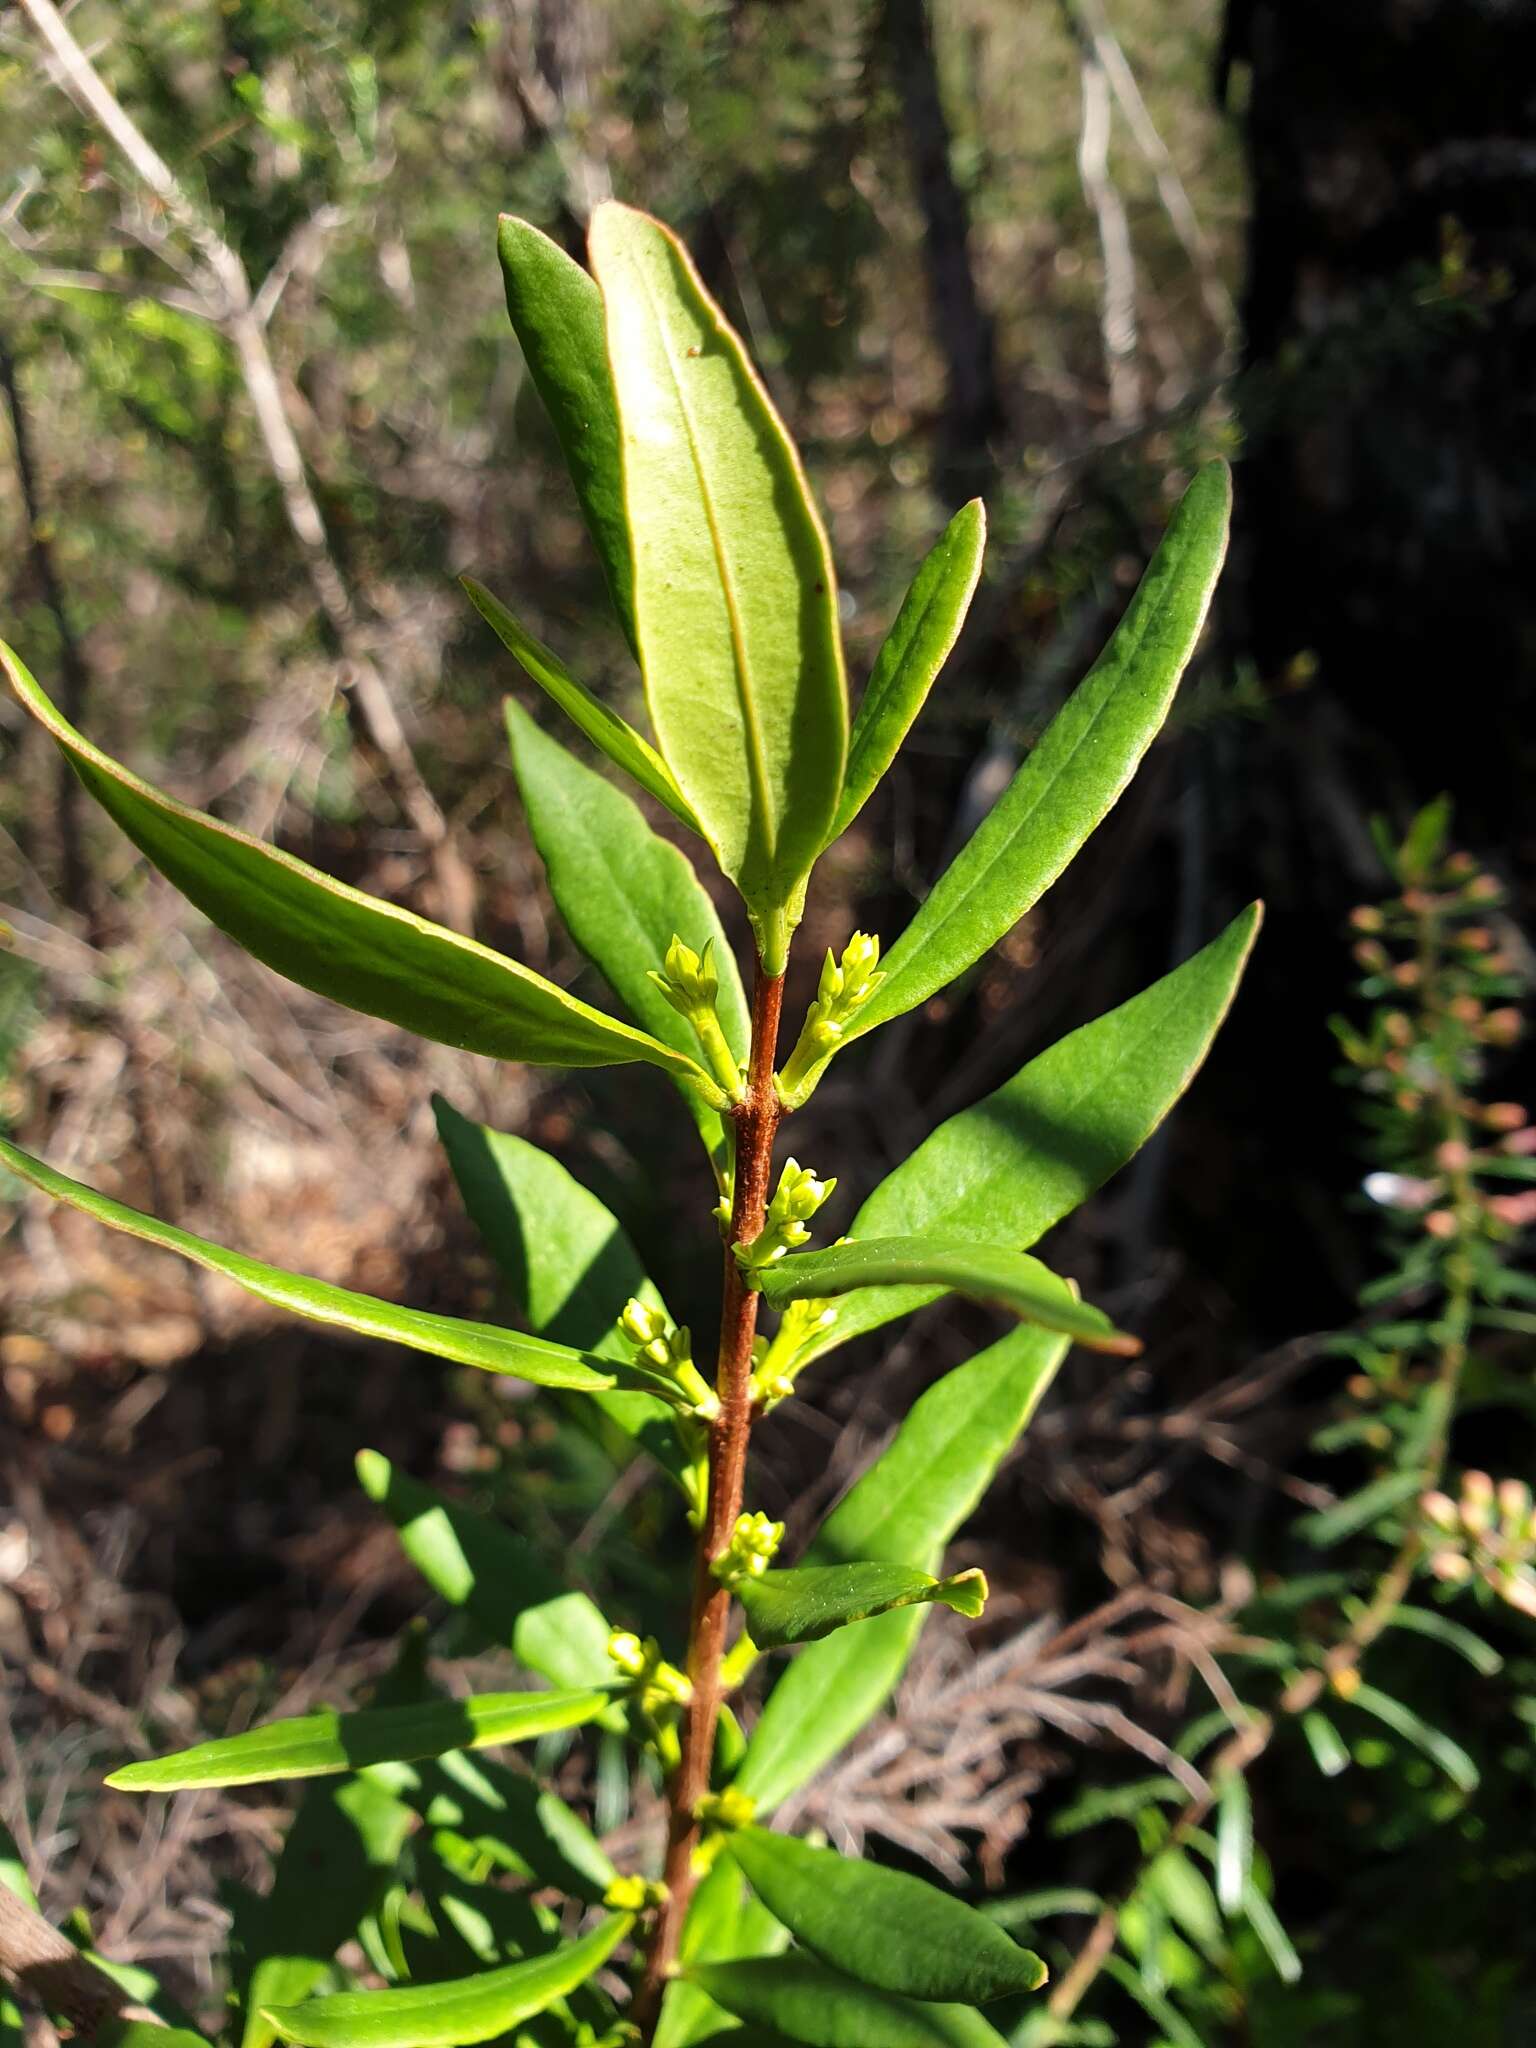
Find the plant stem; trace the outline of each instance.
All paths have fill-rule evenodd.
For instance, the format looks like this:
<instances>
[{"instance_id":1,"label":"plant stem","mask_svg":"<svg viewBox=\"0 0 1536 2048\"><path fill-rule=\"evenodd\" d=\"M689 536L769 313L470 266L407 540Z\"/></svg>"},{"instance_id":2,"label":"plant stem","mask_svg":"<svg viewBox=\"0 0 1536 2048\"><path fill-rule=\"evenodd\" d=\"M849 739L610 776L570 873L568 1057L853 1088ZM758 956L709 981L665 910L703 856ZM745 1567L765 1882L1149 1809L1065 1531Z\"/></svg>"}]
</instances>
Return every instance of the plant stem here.
<instances>
[{"instance_id":1,"label":"plant stem","mask_svg":"<svg viewBox=\"0 0 1536 2048\"><path fill-rule=\"evenodd\" d=\"M647 2042L652 2039L663 1991L676 1962L680 1933L694 1883L693 1856L700 1835L694 1807L710 1788L711 1764L722 1693L720 1672L732 1596L713 1577L711 1565L728 1547L742 1504L751 1420L752 1354L760 1297L745 1281L731 1248L759 1236L765 1222L775 1137L782 1112L773 1085L784 977L765 973L759 961L753 988L751 1043L745 1096L731 1112L735 1127L735 1176L731 1224L725 1253L720 1343L715 1387L721 1410L710 1431L708 1502L697 1551L687 1670L693 1691L681 1728L681 1759L668 1787L669 1824L664 1876L668 1894L654 1924L633 2012Z\"/></svg>"}]
</instances>

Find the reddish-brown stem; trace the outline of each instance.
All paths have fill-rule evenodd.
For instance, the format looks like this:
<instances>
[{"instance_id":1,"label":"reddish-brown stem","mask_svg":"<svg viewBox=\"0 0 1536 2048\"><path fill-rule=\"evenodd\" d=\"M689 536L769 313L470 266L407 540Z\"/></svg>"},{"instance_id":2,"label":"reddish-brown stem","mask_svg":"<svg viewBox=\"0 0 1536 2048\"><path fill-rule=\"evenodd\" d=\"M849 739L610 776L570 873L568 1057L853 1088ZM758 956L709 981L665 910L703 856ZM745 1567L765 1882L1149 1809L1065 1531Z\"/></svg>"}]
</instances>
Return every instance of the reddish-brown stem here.
<instances>
[{"instance_id":1,"label":"reddish-brown stem","mask_svg":"<svg viewBox=\"0 0 1536 2048\"><path fill-rule=\"evenodd\" d=\"M688 1660L692 1697L681 1722L681 1758L668 1787L669 1827L664 1877L668 1893L654 1923L633 2015L648 2042L652 2037L663 1991L675 1964L682 1925L694 1884L693 1857L699 1832L694 1809L710 1788L711 1764L722 1693L720 1672L732 1596L713 1577L711 1565L728 1547L742 1504L751 1420L751 1373L759 1294L747 1286L731 1248L759 1236L765 1221L775 1136L782 1111L773 1084L784 977L765 975L759 965L753 989L751 1043L745 1097L732 1113L735 1130L735 1174L731 1223L724 1261L723 1301L716 1388L721 1410L710 1431L708 1501L697 1553Z\"/></svg>"}]
</instances>

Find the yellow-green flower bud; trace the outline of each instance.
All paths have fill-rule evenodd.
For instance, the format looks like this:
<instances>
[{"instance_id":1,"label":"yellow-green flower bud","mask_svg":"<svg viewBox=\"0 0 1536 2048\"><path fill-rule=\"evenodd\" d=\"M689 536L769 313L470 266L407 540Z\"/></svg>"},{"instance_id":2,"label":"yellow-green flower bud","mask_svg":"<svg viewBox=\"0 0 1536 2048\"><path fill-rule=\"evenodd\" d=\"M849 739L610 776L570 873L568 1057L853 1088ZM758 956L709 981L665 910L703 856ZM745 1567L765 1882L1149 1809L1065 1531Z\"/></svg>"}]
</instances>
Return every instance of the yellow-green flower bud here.
<instances>
[{"instance_id":1,"label":"yellow-green flower bud","mask_svg":"<svg viewBox=\"0 0 1536 2048\"><path fill-rule=\"evenodd\" d=\"M806 1224L820 1210L837 1186L836 1178L820 1179L811 1169L802 1167L791 1158L784 1165L778 1187L767 1208L763 1230L750 1245L737 1247L738 1260L749 1269L758 1269L785 1256L787 1252L806 1243L811 1235Z\"/></svg>"},{"instance_id":2,"label":"yellow-green flower bud","mask_svg":"<svg viewBox=\"0 0 1536 2048\"><path fill-rule=\"evenodd\" d=\"M642 1677L646 1668L645 1646L637 1635L628 1631L615 1631L610 1634L607 1644L607 1655L627 1677Z\"/></svg>"},{"instance_id":3,"label":"yellow-green flower bud","mask_svg":"<svg viewBox=\"0 0 1536 2048\"><path fill-rule=\"evenodd\" d=\"M725 1037L716 1010L719 982L712 960L713 938L706 942L701 956L675 934L666 951L663 971L648 970L649 977L668 1002L693 1028L714 1078L724 1090L729 1101L740 1101L744 1092L742 1073Z\"/></svg>"},{"instance_id":4,"label":"yellow-green flower bud","mask_svg":"<svg viewBox=\"0 0 1536 2048\"><path fill-rule=\"evenodd\" d=\"M633 1873L626 1873L618 1876L610 1883L603 1895L603 1904L616 1912L639 1913L657 1908L667 1900L669 1893L665 1884Z\"/></svg>"},{"instance_id":5,"label":"yellow-green flower bud","mask_svg":"<svg viewBox=\"0 0 1536 2048\"><path fill-rule=\"evenodd\" d=\"M811 1094L824 1067L842 1041L852 1020L885 978L877 969L880 951L878 937L855 931L837 960L829 949L820 976L817 995L808 1012L800 1037L778 1080L778 1092L786 1107L799 1107Z\"/></svg>"},{"instance_id":6,"label":"yellow-green flower bud","mask_svg":"<svg viewBox=\"0 0 1536 2048\"><path fill-rule=\"evenodd\" d=\"M784 1526L759 1511L741 1515L736 1522L728 1547L715 1561L712 1568L716 1579L727 1585L734 1585L743 1579L761 1576L776 1553L784 1536Z\"/></svg>"},{"instance_id":7,"label":"yellow-green flower bud","mask_svg":"<svg viewBox=\"0 0 1536 2048\"><path fill-rule=\"evenodd\" d=\"M750 1824L755 1819L756 1805L752 1798L732 1786L722 1791L705 1794L695 1804L694 1815L704 1826L732 1831Z\"/></svg>"}]
</instances>

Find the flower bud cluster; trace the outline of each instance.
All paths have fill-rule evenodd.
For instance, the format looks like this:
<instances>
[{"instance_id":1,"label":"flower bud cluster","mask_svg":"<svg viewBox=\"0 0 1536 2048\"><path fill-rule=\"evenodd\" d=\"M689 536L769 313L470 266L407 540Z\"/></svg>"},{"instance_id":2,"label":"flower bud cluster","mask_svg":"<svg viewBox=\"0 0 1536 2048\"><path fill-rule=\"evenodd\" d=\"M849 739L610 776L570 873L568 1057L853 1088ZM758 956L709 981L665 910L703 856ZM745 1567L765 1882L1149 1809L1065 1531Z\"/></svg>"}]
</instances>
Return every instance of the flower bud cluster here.
<instances>
[{"instance_id":1,"label":"flower bud cluster","mask_svg":"<svg viewBox=\"0 0 1536 2048\"><path fill-rule=\"evenodd\" d=\"M733 1586L748 1578L761 1577L776 1554L784 1536L784 1525L759 1512L742 1514L735 1524L729 1544L712 1565L713 1574L720 1583Z\"/></svg>"},{"instance_id":2,"label":"flower bud cluster","mask_svg":"<svg viewBox=\"0 0 1536 2048\"><path fill-rule=\"evenodd\" d=\"M675 934L666 951L663 971L648 970L649 977L668 1002L693 1028L710 1071L731 1102L739 1102L744 1094L744 1077L726 1039L717 1014L719 979L712 960L714 939L707 941L700 955Z\"/></svg>"},{"instance_id":3,"label":"flower bud cluster","mask_svg":"<svg viewBox=\"0 0 1536 2048\"><path fill-rule=\"evenodd\" d=\"M1523 1614L1536 1617L1536 1507L1529 1484L1511 1477L1496 1482L1484 1471L1465 1472L1459 1500L1437 1490L1420 1497L1430 1545L1429 1568L1442 1580L1453 1585L1475 1580Z\"/></svg>"},{"instance_id":4,"label":"flower bud cluster","mask_svg":"<svg viewBox=\"0 0 1536 2048\"><path fill-rule=\"evenodd\" d=\"M804 1299L789 1303L771 1340L759 1340L755 1351L751 1390L754 1406L766 1414L790 1395L812 1339L835 1320L835 1305L831 1299Z\"/></svg>"},{"instance_id":5,"label":"flower bud cluster","mask_svg":"<svg viewBox=\"0 0 1536 2048\"><path fill-rule=\"evenodd\" d=\"M837 960L829 948L821 974L817 996L811 1005L794 1050L778 1078L778 1093L788 1109L802 1105L814 1088L824 1066L836 1050L860 1009L867 1003L886 976L877 970L881 942L873 935L855 931Z\"/></svg>"},{"instance_id":6,"label":"flower bud cluster","mask_svg":"<svg viewBox=\"0 0 1536 2048\"><path fill-rule=\"evenodd\" d=\"M633 1297L616 1320L619 1332L634 1348L634 1363L650 1377L666 1383L658 1389L690 1413L711 1419L720 1411L717 1397L692 1362L690 1330L672 1325L662 1311Z\"/></svg>"},{"instance_id":7,"label":"flower bud cluster","mask_svg":"<svg viewBox=\"0 0 1536 2048\"><path fill-rule=\"evenodd\" d=\"M608 1640L606 1653L622 1674L631 1681L641 1706L649 1713L667 1712L692 1700L692 1685L686 1674L664 1660L655 1637L641 1638L629 1631L613 1631Z\"/></svg>"},{"instance_id":8,"label":"flower bud cluster","mask_svg":"<svg viewBox=\"0 0 1536 2048\"><path fill-rule=\"evenodd\" d=\"M836 1177L822 1179L792 1158L786 1161L776 1190L768 1206L762 1232L749 1244L735 1247L738 1261L746 1270L759 1270L805 1244L810 1238L809 1222L827 1201L837 1185Z\"/></svg>"}]
</instances>

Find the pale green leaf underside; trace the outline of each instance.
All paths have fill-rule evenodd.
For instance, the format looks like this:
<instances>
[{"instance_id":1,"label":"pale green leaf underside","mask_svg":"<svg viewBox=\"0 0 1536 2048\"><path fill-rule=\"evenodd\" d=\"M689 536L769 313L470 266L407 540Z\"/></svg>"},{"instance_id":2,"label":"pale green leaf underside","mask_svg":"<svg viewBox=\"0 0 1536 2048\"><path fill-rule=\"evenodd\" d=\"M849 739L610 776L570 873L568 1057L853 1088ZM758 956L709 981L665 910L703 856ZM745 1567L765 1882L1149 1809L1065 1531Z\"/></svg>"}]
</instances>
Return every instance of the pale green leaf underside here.
<instances>
[{"instance_id":1,"label":"pale green leaf underside","mask_svg":"<svg viewBox=\"0 0 1536 2048\"><path fill-rule=\"evenodd\" d=\"M529 1142L464 1119L439 1097L434 1102L440 1136L466 1209L507 1282L515 1302L539 1336L618 1365L633 1354L616 1327L617 1317L631 1296L665 1312L665 1304L649 1280L627 1235L604 1204L551 1156ZM594 1405L682 1485L683 1458L668 1408L654 1396L639 1390L618 1388L591 1396Z\"/></svg>"},{"instance_id":2,"label":"pale green leaf underside","mask_svg":"<svg viewBox=\"0 0 1536 2048\"><path fill-rule=\"evenodd\" d=\"M934 1573L950 1540L979 1503L1001 1462L1027 1425L1068 1350L1068 1339L1022 1325L930 1387L914 1404L888 1447L828 1516L806 1555L807 1566L877 1559ZM766 1812L816 1774L882 1705L899 1677L927 1611L921 1607L896 1611L810 1646L794 1659L769 1696L735 1781Z\"/></svg>"},{"instance_id":3,"label":"pale green leaf underside","mask_svg":"<svg viewBox=\"0 0 1536 2048\"><path fill-rule=\"evenodd\" d=\"M1231 480L1223 463L1202 470L1185 494L1121 623L1101 657L1049 727L998 802L935 886L883 961L885 980L848 1028L845 1044L917 1006L965 972L1010 930L1056 880L1123 791L1166 717L1180 677L1198 641L1226 549Z\"/></svg>"},{"instance_id":4,"label":"pale green leaf underside","mask_svg":"<svg viewBox=\"0 0 1536 2048\"><path fill-rule=\"evenodd\" d=\"M1005 2048L1004 2039L982 2015L963 2005L916 2002L860 1983L800 1953L780 1957L690 1965L684 1979L699 1986L717 2004L750 2024L775 2029L801 2048L938 2048Z\"/></svg>"},{"instance_id":5,"label":"pale green leaf underside","mask_svg":"<svg viewBox=\"0 0 1536 2048\"><path fill-rule=\"evenodd\" d=\"M492 2039L574 1991L598 1969L630 1931L634 1916L614 1913L578 1941L563 1946L551 1954L457 1981L370 1992L345 1993L271 2010L268 2016L282 2037L305 2048L455 2048Z\"/></svg>"},{"instance_id":6,"label":"pale green leaf underside","mask_svg":"<svg viewBox=\"0 0 1536 2048\"><path fill-rule=\"evenodd\" d=\"M433 1356L547 1386L593 1391L612 1387L623 1368L544 1341L489 1326L395 1304L265 1264L127 1207L65 1176L6 1141L0 1139L0 1163L50 1197L65 1202L106 1225L176 1253L231 1280L260 1299L308 1319L405 1346Z\"/></svg>"},{"instance_id":7,"label":"pale green leaf underside","mask_svg":"<svg viewBox=\"0 0 1536 2048\"><path fill-rule=\"evenodd\" d=\"M971 501L957 512L919 569L877 657L853 724L843 793L829 838L835 839L851 825L894 760L962 628L981 571L986 535L985 511L980 499Z\"/></svg>"},{"instance_id":8,"label":"pale green leaf underside","mask_svg":"<svg viewBox=\"0 0 1536 2048\"><path fill-rule=\"evenodd\" d=\"M579 761L509 699L505 710L514 771L556 906L577 944L603 975L630 1017L647 1032L691 1061L697 1052L696 1034L650 978L676 935L701 956L708 945L719 985L716 1009L726 1041L739 1064L747 1057L751 1021L736 961L713 905L684 854L654 832L625 793ZM711 1153L722 1146L720 1111L691 1076L675 1077Z\"/></svg>"},{"instance_id":9,"label":"pale green leaf underside","mask_svg":"<svg viewBox=\"0 0 1536 2048\"><path fill-rule=\"evenodd\" d=\"M708 1082L696 1064L658 1041L581 1003L522 966L476 942L340 883L298 860L162 795L84 739L64 720L16 656L0 645L0 661L24 706L50 732L91 794L159 870L221 929L269 967L323 996L449 1045L501 1058L577 1067L643 1061Z\"/></svg>"},{"instance_id":10,"label":"pale green leaf underside","mask_svg":"<svg viewBox=\"0 0 1536 2048\"><path fill-rule=\"evenodd\" d=\"M943 1580L906 1566L872 1561L772 1570L742 1581L734 1588L745 1613L748 1630L759 1649L768 1650L823 1639L839 1629L897 1609L939 1603L971 1618L981 1615L988 1592L985 1575L975 1568Z\"/></svg>"},{"instance_id":11,"label":"pale green leaf underside","mask_svg":"<svg viewBox=\"0 0 1536 2048\"><path fill-rule=\"evenodd\" d=\"M1235 994L1260 921L1260 906L1252 905L1206 948L1136 997L1057 1042L982 1102L946 1121L874 1191L853 1220L854 1239L924 1234L1029 1247L1135 1156L1194 1079ZM938 1297L939 1287L902 1286L847 1295L837 1303L834 1322L814 1338L813 1357Z\"/></svg>"},{"instance_id":12,"label":"pale green leaf underside","mask_svg":"<svg viewBox=\"0 0 1536 2048\"><path fill-rule=\"evenodd\" d=\"M1080 1300L1065 1282L1035 1258L1002 1246L962 1241L950 1242L926 1237L858 1239L823 1250L790 1255L752 1276L771 1305L779 1309L795 1300L837 1297L864 1288L913 1287L954 1291L1003 1308L1030 1322L1073 1338L1084 1347L1123 1356L1137 1355L1140 1341L1118 1330L1102 1311Z\"/></svg>"},{"instance_id":13,"label":"pale green leaf underside","mask_svg":"<svg viewBox=\"0 0 1536 2048\"><path fill-rule=\"evenodd\" d=\"M535 1549L514 1532L487 1516L447 1499L397 1469L377 1451L364 1450L356 1460L359 1479L369 1498L382 1508L398 1532L407 1557L439 1597L469 1613L493 1642L510 1647L520 1662L565 1688L591 1688L612 1679L614 1667L607 1654L610 1624L586 1594L568 1587Z\"/></svg>"},{"instance_id":14,"label":"pale green leaf underside","mask_svg":"<svg viewBox=\"0 0 1536 2048\"><path fill-rule=\"evenodd\" d=\"M749 1825L730 1836L730 1852L761 1899L801 1945L826 1964L865 1984L907 1998L974 2005L1038 1990L1048 1974L1040 1958L970 1906L926 1880L793 1837Z\"/></svg>"},{"instance_id":15,"label":"pale green leaf underside","mask_svg":"<svg viewBox=\"0 0 1536 2048\"><path fill-rule=\"evenodd\" d=\"M619 620L632 649L635 644L630 548L624 511L617 413L605 347L601 294L591 276L544 233L516 216L502 215L498 223L498 248L510 318L535 385L555 428L588 529L599 555Z\"/></svg>"},{"instance_id":16,"label":"pale green leaf underside","mask_svg":"<svg viewBox=\"0 0 1536 2048\"><path fill-rule=\"evenodd\" d=\"M448 1752L525 1741L592 1720L610 1704L609 1691L590 1691L484 1695L459 1701L433 1701L418 1705L369 1709L343 1714L328 1710L262 1726L236 1736L202 1743L171 1755L124 1766L105 1781L116 1789L145 1792L228 1786L328 1775L381 1763L406 1762L441 1756Z\"/></svg>"},{"instance_id":17,"label":"pale green leaf underside","mask_svg":"<svg viewBox=\"0 0 1536 2048\"><path fill-rule=\"evenodd\" d=\"M527 631L501 601L474 578L466 575L459 580L476 608L528 675L610 761L620 768L686 826L697 832L702 829L662 758L640 734L578 681L550 650Z\"/></svg>"},{"instance_id":18,"label":"pale green leaf underside","mask_svg":"<svg viewBox=\"0 0 1536 2048\"><path fill-rule=\"evenodd\" d=\"M637 636L648 701L660 750L754 920L770 971L779 971L804 880L828 834L841 792L847 735L847 709L830 554L798 458L747 358L675 236L644 214L611 202L596 209L591 230L591 262L602 290L621 432L626 509L633 550Z\"/></svg>"}]
</instances>

